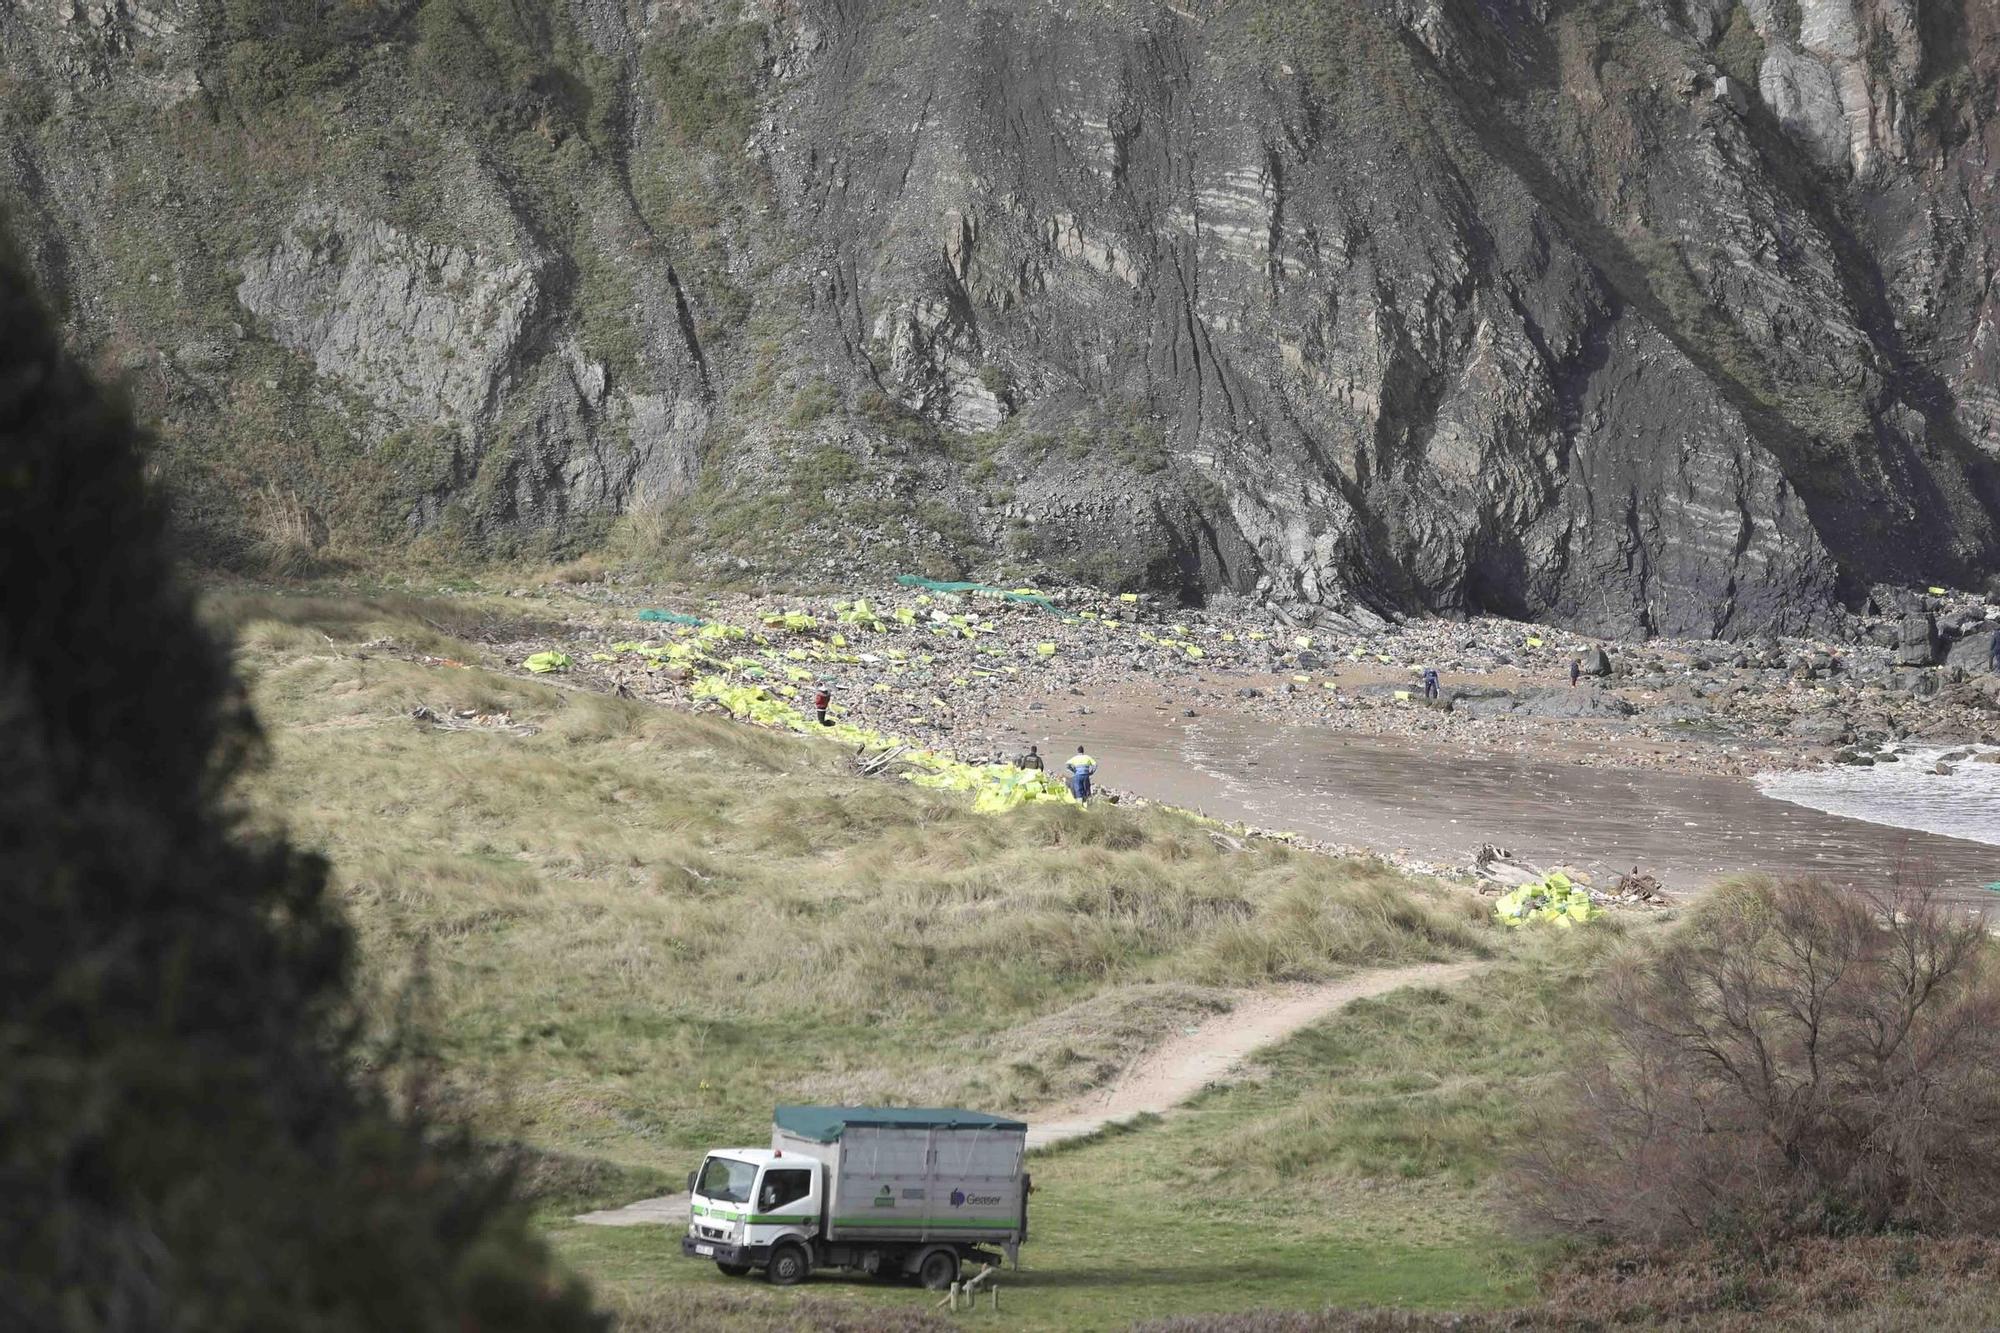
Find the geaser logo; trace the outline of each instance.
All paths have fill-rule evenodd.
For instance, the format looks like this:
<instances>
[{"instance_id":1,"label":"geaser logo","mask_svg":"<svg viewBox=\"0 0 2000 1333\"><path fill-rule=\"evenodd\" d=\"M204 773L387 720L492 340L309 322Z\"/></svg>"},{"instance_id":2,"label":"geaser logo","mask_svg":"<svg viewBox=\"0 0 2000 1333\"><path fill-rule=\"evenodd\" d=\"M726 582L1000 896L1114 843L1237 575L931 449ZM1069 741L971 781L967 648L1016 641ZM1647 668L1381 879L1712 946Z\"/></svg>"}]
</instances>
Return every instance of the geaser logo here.
<instances>
[{"instance_id":1,"label":"geaser logo","mask_svg":"<svg viewBox=\"0 0 2000 1333\"><path fill-rule=\"evenodd\" d=\"M1000 1196L990 1195L968 1195L963 1190L954 1189L949 1197L952 1207L961 1207L969 1203L976 1206L988 1206L1000 1204L1001 1200Z\"/></svg>"},{"instance_id":2,"label":"geaser logo","mask_svg":"<svg viewBox=\"0 0 2000 1333\"><path fill-rule=\"evenodd\" d=\"M895 1208L896 1202L893 1193L889 1186L883 1185L873 1201L873 1206L879 1208Z\"/></svg>"}]
</instances>

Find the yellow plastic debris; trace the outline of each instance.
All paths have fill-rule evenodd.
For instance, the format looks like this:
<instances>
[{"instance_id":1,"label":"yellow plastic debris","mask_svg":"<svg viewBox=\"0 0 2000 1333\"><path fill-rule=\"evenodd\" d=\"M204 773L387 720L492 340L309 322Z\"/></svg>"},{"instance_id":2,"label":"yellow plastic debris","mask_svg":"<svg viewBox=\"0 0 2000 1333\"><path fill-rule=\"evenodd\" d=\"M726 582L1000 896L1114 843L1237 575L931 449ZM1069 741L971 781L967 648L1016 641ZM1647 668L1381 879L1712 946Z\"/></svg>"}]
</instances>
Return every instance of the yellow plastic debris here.
<instances>
[{"instance_id":1,"label":"yellow plastic debris","mask_svg":"<svg viewBox=\"0 0 2000 1333\"><path fill-rule=\"evenodd\" d=\"M1313 641L1312 636L1304 635L1300 635L1295 638L1295 646L1299 649L1304 650L1308 650L1312 647Z\"/></svg>"},{"instance_id":2,"label":"yellow plastic debris","mask_svg":"<svg viewBox=\"0 0 2000 1333\"><path fill-rule=\"evenodd\" d=\"M1405 690L1398 690L1394 692L1394 699L1399 702L1410 702L1413 696L1411 691Z\"/></svg>"},{"instance_id":3,"label":"yellow plastic debris","mask_svg":"<svg viewBox=\"0 0 2000 1333\"><path fill-rule=\"evenodd\" d=\"M1291 679L1296 683L1303 684L1309 684L1311 679L1308 675L1300 674L1294 674Z\"/></svg>"},{"instance_id":4,"label":"yellow plastic debris","mask_svg":"<svg viewBox=\"0 0 2000 1333\"><path fill-rule=\"evenodd\" d=\"M1136 603L1139 599L1136 594L1125 593L1118 596L1121 602L1129 604Z\"/></svg>"},{"instance_id":5,"label":"yellow plastic debris","mask_svg":"<svg viewBox=\"0 0 2000 1333\"><path fill-rule=\"evenodd\" d=\"M1504 895L1496 902L1495 915L1504 924L1516 928L1535 922L1551 923L1560 929L1569 929L1580 923L1586 923L1602 916L1604 912L1592 902L1587 892L1576 886L1565 876L1556 871L1541 880L1525 884Z\"/></svg>"},{"instance_id":6,"label":"yellow plastic debris","mask_svg":"<svg viewBox=\"0 0 2000 1333\"><path fill-rule=\"evenodd\" d=\"M1052 642L1042 642L1036 644L1035 650L1037 654L1043 657L1049 657L1055 655L1058 646Z\"/></svg>"},{"instance_id":7,"label":"yellow plastic debris","mask_svg":"<svg viewBox=\"0 0 2000 1333\"><path fill-rule=\"evenodd\" d=\"M1532 648L1539 648L1543 646L1544 642L1542 638L1531 636L1526 639L1526 646Z\"/></svg>"},{"instance_id":8,"label":"yellow plastic debris","mask_svg":"<svg viewBox=\"0 0 2000 1333\"><path fill-rule=\"evenodd\" d=\"M1947 590L1942 587L1931 586L1927 588L1928 593L1935 596L1941 596L1945 595Z\"/></svg>"}]
</instances>

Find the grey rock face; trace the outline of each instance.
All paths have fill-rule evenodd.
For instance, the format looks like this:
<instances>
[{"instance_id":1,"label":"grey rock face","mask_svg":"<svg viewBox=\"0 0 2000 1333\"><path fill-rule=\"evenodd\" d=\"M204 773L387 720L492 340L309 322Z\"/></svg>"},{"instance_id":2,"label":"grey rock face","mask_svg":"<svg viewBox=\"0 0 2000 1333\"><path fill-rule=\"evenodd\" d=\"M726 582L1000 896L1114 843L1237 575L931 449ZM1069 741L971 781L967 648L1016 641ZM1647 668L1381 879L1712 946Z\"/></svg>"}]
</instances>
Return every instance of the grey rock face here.
<instances>
[{"instance_id":1,"label":"grey rock face","mask_svg":"<svg viewBox=\"0 0 2000 1333\"><path fill-rule=\"evenodd\" d=\"M0 9L0 54L53 93L40 123L0 117L0 189L80 343L112 349L169 429L192 511L227 513L222 477L341 498L345 472L366 473L402 531L470 519L500 533L582 534L638 502L703 494L781 502L763 534L780 559L869 560L899 528L954 528L965 560L1038 559L1071 576L1191 597L1251 593L1296 615L1500 611L1616 636L1818 630L1873 582L1973 582L2000 564L2000 304L1992 110L1923 80L1926 40L1956 41L1986 78L2000 34L1991 6L1920 24L1913 0L1649 0L1646 24L1610 25L1589 5L1092 6L969 0L944 24L849 0L632 7L582 0L547 7L549 77L503 88L436 86L431 54L398 28L331 85L233 92L217 18L192 3L60 4ZM661 56L749 29L739 114L701 125L661 81ZM201 454L218 406L273 394L315 446L253 458ZM847 459L841 496L794 500L804 457ZM1748 24L1764 45L1756 70L1724 62ZM587 107L548 94L568 81L595 87ZM126 115L116 139L95 130L106 106Z\"/></svg>"},{"instance_id":2,"label":"grey rock face","mask_svg":"<svg viewBox=\"0 0 2000 1333\"><path fill-rule=\"evenodd\" d=\"M1806 143L1820 164L1831 167L1848 165L1852 155L1850 130L1834 70L1819 58L1780 46L1766 53L1760 75L1760 91L1780 123Z\"/></svg>"},{"instance_id":3,"label":"grey rock face","mask_svg":"<svg viewBox=\"0 0 2000 1333\"><path fill-rule=\"evenodd\" d=\"M381 407L417 418L473 421L494 410L541 289L528 262L474 254L463 247L419 240L388 225L336 209L312 208L287 225L271 250L243 258L237 300L282 344L308 357L321 375L345 383Z\"/></svg>"}]
</instances>

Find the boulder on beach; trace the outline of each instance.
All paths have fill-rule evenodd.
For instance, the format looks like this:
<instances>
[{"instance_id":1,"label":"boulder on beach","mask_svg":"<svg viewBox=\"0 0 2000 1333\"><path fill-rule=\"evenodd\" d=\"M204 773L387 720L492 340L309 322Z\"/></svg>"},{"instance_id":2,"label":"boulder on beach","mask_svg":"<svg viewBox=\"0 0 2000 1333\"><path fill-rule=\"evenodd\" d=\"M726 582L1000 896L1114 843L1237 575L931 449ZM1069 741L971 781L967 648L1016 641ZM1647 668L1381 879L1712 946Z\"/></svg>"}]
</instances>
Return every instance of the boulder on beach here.
<instances>
[{"instance_id":1,"label":"boulder on beach","mask_svg":"<svg viewBox=\"0 0 2000 1333\"><path fill-rule=\"evenodd\" d=\"M1937 632L1935 618L1928 613L1912 612L1901 617L1897 625L1896 664L1907 667L1922 667L1935 665L1937 650Z\"/></svg>"},{"instance_id":2,"label":"boulder on beach","mask_svg":"<svg viewBox=\"0 0 2000 1333\"><path fill-rule=\"evenodd\" d=\"M1786 728L1787 735L1813 744L1826 745L1837 745L1852 740L1852 730L1848 723L1837 715L1827 714L1808 714L1794 718Z\"/></svg>"},{"instance_id":3,"label":"boulder on beach","mask_svg":"<svg viewBox=\"0 0 2000 1333\"><path fill-rule=\"evenodd\" d=\"M1993 645L2000 632L1992 631L1981 631L1964 636L1951 644L1945 658L1946 666L1961 668L1967 672L1976 674L1988 672L1992 659Z\"/></svg>"},{"instance_id":4,"label":"boulder on beach","mask_svg":"<svg viewBox=\"0 0 2000 1333\"><path fill-rule=\"evenodd\" d=\"M1481 719L1512 717L1544 719L1620 719L1632 716L1638 710L1619 696L1593 689L1588 691L1557 688L1512 695L1497 691L1481 695L1462 693L1456 697L1454 710Z\"/></svg>"}]
</instances>

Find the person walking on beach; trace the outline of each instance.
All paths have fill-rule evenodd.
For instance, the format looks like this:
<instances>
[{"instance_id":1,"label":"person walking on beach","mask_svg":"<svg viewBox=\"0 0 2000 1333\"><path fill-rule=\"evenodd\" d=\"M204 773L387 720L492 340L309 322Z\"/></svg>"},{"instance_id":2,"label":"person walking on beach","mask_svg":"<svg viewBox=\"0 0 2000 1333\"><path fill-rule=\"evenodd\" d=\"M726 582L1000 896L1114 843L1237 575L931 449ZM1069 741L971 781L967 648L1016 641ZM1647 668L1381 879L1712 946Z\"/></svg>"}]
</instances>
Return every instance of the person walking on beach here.
<instances>
[{"instance_id":1,"label":"person walking on beach","mask_svg":"<svg viewBox=\"0 0 2000 1333\"><path fill-rule=\"evenodd\" d=\"M1014 761L1015 766L1021 769L1035 771L1045 771L1044 759L1039 755L1037 745L1031 744L1027 749L1026 753L1018 756Z\"/></svg>"},{"instance_id":2,"label":"person walking on beach","mask_svg":"<svg viewBox=\"0 0 2000 1333\"><path fill-rule=\"evenodd\" d=\"M1576 687L1582 673L1580 659L1573 658L1569 666L1569 680L1572 688Z\"/></svg>"},{"instance_id":3,"label":"person walking on beach","mask_svg":"<svg viewBox=\"0 0 2000 1333\"><path fill-rule=\"evenodd\" d=\"M1422 675L1424 694L1427 701L1435 701L1439 694L1439 672L1434 668L1426 668Z\"/></svg>"},{"instance_id":4,"label":"person walking on beach","mask_svg":"<svg viewBox=\"0 0 2000 1333\"><path fill-rule=\"evenodd\" d=\"M1989 640L1989 673L2000 674L2000 632L1995 632Z\"/></svg>"},{"instance_id":5,"label":"person walking on beach","mask_svg":"<svg viewBox=\"0 0 2000 1333\"><path fill-rule=\"evenodd\" d=\"M832 726L828 715L831 700L830 691L824 686L820 686L814 696L813 704L819 723L823 726Z\"/></svg>"},{"instance_id":6,"label":"person walking on beach","mask_svg":"<svg viewBox=\"0 0 2000 1333\"><path fill-rule=\"evenodd\" d=\"M1079 745L1074 756L1068 761L1069 781L1072 793L1081 802L1087 803L1091 796L1092 778L1096 770L1095 760L1086 753L1084 747Z\"/></svg>"}]
</instances>

